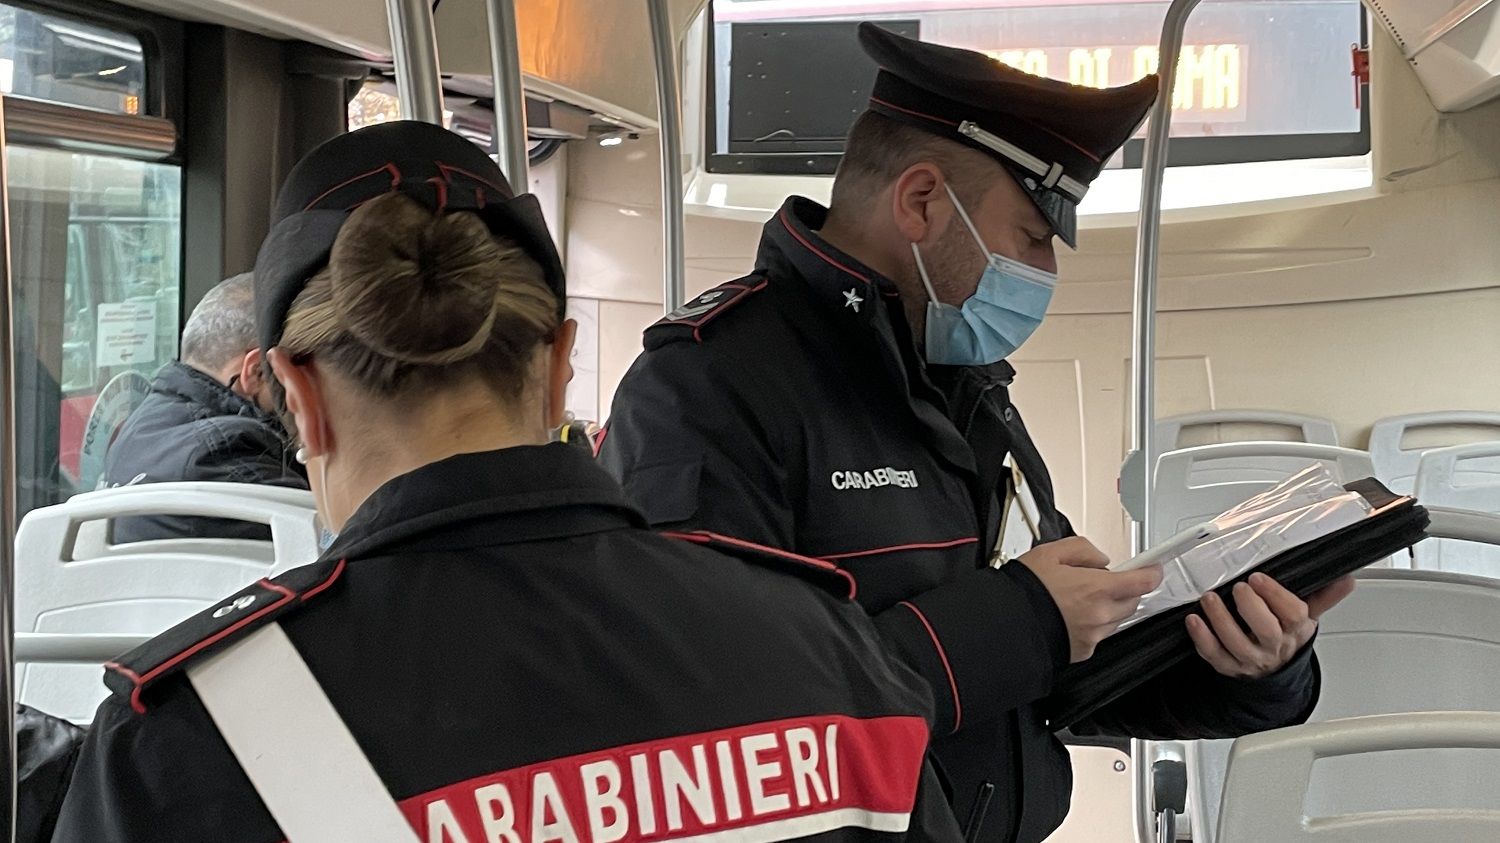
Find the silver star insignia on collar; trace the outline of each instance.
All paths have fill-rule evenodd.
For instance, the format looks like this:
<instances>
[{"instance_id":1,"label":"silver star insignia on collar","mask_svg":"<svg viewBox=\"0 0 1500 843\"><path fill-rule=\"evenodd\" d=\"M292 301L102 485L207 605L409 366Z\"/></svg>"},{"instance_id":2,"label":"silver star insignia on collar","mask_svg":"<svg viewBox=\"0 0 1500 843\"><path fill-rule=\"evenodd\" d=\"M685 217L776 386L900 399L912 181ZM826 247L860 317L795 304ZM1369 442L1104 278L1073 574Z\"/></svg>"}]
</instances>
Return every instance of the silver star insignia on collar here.
<instances>
[{"instance_id":1,"label":"silver star insignia on collar","mask_svg":"<svg viewBox=\"0 0 1500 843\"><path fill-rule=\"evenodd\" d=\"M846 307L852 308L857 314L860 310L860 306L864 299L858 295L856 288L851 288L843 293L846 300Z\"/></svg>"}]
</instances>

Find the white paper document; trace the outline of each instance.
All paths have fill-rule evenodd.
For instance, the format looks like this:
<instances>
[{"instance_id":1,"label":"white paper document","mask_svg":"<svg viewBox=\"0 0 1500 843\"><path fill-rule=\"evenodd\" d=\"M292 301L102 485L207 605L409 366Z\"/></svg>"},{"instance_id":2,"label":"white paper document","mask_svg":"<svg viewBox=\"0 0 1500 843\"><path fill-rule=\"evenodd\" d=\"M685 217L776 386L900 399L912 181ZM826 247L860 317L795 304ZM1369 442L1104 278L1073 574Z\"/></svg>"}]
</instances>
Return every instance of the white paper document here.
<instances>
[{"instance_id":1,"label":"white paper document","mask_svg":"<svg viewBox=\"0 0 1500 843\"><path fill-rule=\"evenodd\" d=\"M1143 597L1136 613L1118 628L1123 630L1158 613L1198 600L1203 594L1233 580L1275 556L1357 523L1371 514L1373 508L1361 495L1343 489L1325 465L1317 464L1207 522L1193 526L1164 543L1167 552L1150 550L1138 557L1110 566L1115 570L1125 570L1149 564L1163 564L1163 584Z\"/></svg>"}]
</instances>

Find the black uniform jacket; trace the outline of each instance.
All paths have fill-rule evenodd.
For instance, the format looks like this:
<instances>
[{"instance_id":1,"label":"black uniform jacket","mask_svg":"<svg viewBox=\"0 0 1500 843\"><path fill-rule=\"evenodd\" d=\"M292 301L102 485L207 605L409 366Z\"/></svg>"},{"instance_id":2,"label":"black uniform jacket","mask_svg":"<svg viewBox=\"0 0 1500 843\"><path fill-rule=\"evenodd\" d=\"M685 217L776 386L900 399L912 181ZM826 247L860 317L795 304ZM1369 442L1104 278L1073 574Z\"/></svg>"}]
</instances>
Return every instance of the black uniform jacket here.
<instances>
[{"instance_id":1,"label":"black uniform jacket","mask_svg":"<svg viewBox=\"0 0 1500 843\"><path fill-rule=\"evenodd\" d=\"M933 702L925 683L897 660L884 657L878 635L850 595L847 577L813 560L750 552L738 559L651 532L611 479L581 449L558 444L453 457L390 481L363 504L322 561L250 587L225 603L162 635L105 672L115 694L102 704L83 749L54 839L68 843L195 841L274 843L283 838L182 673L183 665L273 619L280 622L423 842L459 843L700 839L957 840L959 833L931 767L924 763Z\"/></svg>"},{"instance_id":2,"label":"black uniform jacket","mask_svg":"<svg viewBox=\"0 0 1500 843\"><path fill-rule=\"evenodd\" d=\"M918 358L893 283L818 238L826 210L807 199L792 198L766 226L754 273L705 293L645 332L645 352L627 373L616 395L600 455L655 526L717 533L834 562L856 578L860 603L873 615L890 649L927 678L938 701L937 755L959 818L968 819L974 798L987 782L998 788L978 834L983 841L1038 841L1059 824L1068 809L1071 786L1068 757L1036 707L1070 657L1065 625L1047 591L1023 564L987 565L998 532L1002 461L1010 453L1030 485L1041 511L1042 542L1070 536L1073 528L1057 510L1046 468L1007 392L1015 371L1007 363L971 368L925 366ZM1154 737L1220 737L1301 722L1316 702L1316 672L1309 648L1280 673L1254 683L1223 679L1198 659L1120 702L1077 730Z\"/></svg>"},{"instance_id":3,"label":"black uniform jacket","mask_svg":"<svg viewBox=\"0 0 1500 843\"><path fill-rule=\"evenodd\" d=\"M284 430L275 419L210 376L180 361L166 365L153 380L151 392L126 422L107 453L104 480L109 487L140 483L187 481L245 483L307 488L307 481L299 466L291 459ZM200 537L270 539L268 527L234 520L175 516L119 518L113 523L112 540L121 543L167 538Z\"/></svg>"}]
</instances>

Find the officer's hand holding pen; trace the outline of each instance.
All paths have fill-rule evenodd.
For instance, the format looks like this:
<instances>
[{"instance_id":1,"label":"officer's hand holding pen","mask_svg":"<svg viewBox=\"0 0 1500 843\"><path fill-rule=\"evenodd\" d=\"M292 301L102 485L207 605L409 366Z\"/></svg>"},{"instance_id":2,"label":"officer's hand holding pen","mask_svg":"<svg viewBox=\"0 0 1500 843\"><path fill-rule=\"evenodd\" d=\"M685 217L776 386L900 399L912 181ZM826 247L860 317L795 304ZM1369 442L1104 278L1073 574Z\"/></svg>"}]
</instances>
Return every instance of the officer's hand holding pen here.
<instances>
[{"instance_id":1,"label":"officer's hand holding pen","mask_svg":"<svg viewBox=\"0 0 1500 843\"><path fill-rule=\"evenodd\" d=\"M1016 560L1028 567L1048 591L1058 607L1069 633L1072 663L1090 658L1098 643L1111 634L1136 611L1141 597L1156 588L1162 581L1162 568L1155 565L1124 572L1105 571L1109 558L1083 537L1072 537L1037 547Z\"/></svg>"}]
</instances>

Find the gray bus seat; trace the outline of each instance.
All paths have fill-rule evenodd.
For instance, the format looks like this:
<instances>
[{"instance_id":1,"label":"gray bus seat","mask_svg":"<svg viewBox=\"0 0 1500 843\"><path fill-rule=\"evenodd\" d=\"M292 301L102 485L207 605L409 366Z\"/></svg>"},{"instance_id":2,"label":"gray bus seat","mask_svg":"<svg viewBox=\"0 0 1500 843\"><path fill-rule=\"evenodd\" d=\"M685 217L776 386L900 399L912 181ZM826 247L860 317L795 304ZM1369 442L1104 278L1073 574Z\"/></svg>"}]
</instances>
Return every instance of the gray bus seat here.
<instances>
[{"instance_id":1,"label":"gray bus seat","mask_svg":"<svg viewBox=\"0 0 1500 843\"><path fill-rule=\"evenodd\" d=\"M79 495L60 505L34 510L23 519L16 537L16 626L18 633L153 635L259 578L314 560L318 554L318 526L310 493L282 489L266 494L265 487L215 483L163 483L111 489ZM269 525L273 537L269 542L209 539L173 539L114 546L88 541L83 526L119 516L166 514L230 518ZM105 693L96 664L26 664L18 667L18 699L43 711L78 722L88 722Z\"/></svg>"},{"instance_id":2,"label":"gray bus seat","mask_svg":"<svg viewBox=\"0 0 1500 843\"><path fill-rule=\"evenodd\" d=\"M1413 711L1474 710L1500 711L1500 581L1474 576L1428 571L1368 569L1358 574L1359 585L1351 596L1322 619L1316 645L1322 673L1321 697L1310 721ZM1213 843L1231 741L1188 742L1186 756L1189 775L1189 812L1195 842ZM1443 793L1427 794L1420 779L1386 773L1392 758L1367 758L1340 783L1317 782L1318 798L1347 805L1367 794L1389 794L1389 782L1397 780L1404 795L1441 797L1454 791L1446 782L1435 787ZM1500 544L1500 517L1438 509L1431 510L1431 535ZM1453 758L1429 759L1423 770L1450 770ZM1489 759L1487 782L1500 777L1500 759Z\"/></svg>"},{"instance_id":3,"label":"gray bus seat","mask_svg":"<svg viewBox=\"0 0 1500 843\"><path fill-rule=\"evenodd\" d=\"M1263 441L1271 438L1266 435L1269 428L1286 429L1292 433L1288 440L1336 446L1340 444L1336 425L1332 420L1311 416L1277 411L1246 409L1230 409L1189 413L1158 419L1155 425L1155 447L1158 454L1195 445L1214 444L1236 441ZM1183 431L1212 427L1212 441L1189 442ZM1235 431L1241 431L1244 435L1237 435Z\"/></svg>"},{"instance_id":4,"label":"gray bus seat","mask_svg":"<svg viewBox=\"0 0 1500 843\"><path fill-rule=\"evenodd\" d=\"M1429 451L1422 455L1414 482L1414 491L1424 505L1500 515L1500 441L1451 447ZM1490 544L1466 542L1450 538L1422 542L1413 550L1413 564L1417 569L1446 571L1500 577L1500 548Z\"/></svg>"},{"instance_id":5,"label":"gray bus seat","mask_svg":"<svg viewBox=\"0 0 1500 843\"><path fill-rule=\"evenodd\" d=\"M1410 843L1414 841L1500 841L1500 791L1475 771L1457 766L1438 775L1421 765L1419 783L1428 794L1371 804L1326 803L1317 796L1318 781L1338 779L1343 771L1363 771L1372 759L1397 755L1415 764L1434 756L1471 757L1494 755L1500 748L1500 713L1489 711L1446 711L1362 716L1272 731L1238 740L1231 754L1218 840L1222 843ZM1447 787L1438 801L1424 799Z\"/></svg>"},{"instance_id":6,"label":"gray bus seat","mask_svg":"<svg viewBox=\"0 0 1500 843\"><path fill-rule=\"evenodd\" d=\"M277 552L274 542L219 539L174 539L115 544L108 541L113 516L79 522L74 553L79 558L93 558L123 553L142 554L155 551L174 552L193 549L194 545L187 542L209 542L201 546L212 551L222 551L233 548L232 554L261 559L274 564ZM221 489L236 498L280 503L309 510L316 506L309 490L269 485L182 482L149 484L158 488L175 489L185 493L219 494ZM308 551L295 545L280 549L282 559L301 559ZM286 538L300 540L301 534L296 531L284 534ZM260 522L258 517L249 520ZM84 496L75 496L70 501Z\"/></svg>"},{"instance_id":7,"label":"gray bus seat","mask_svg":"<svg viewBox=\"0 0 1500 843\"><path fill-rule=\"evenodd\" d=\"M1372 476L1373 470L1368 453L1330 445L1296 442L1239 442L1182 449L1162 454L1156 466L1151 543L1160 542L1197 523L1213 518L1315 463L1326 463L1341 482Z\"/></svg>"},{"instance_id":8,"label":"gray bus seat","mask_svg":"<svg viewBox=\"0 0 1500 843\"><path fill-rule=\"evenodd\" d=\"M1500 441L1500 412L1474 411L1446 411L1399 416L1383 419L1375 423L1370 434L1368 448L1379 479L1391 490L1400 494L1411 494L1419 463L1424 453L1437 447L1445 447L1463 443L1449 442L1436 446L1408 448L1404 447L1406 436L1413 432L1438 428L1474 428L1482 431L1488 429L1487 439Z\"/></svg>"}]
</instances>

